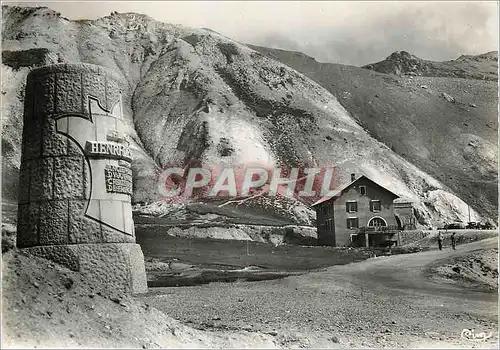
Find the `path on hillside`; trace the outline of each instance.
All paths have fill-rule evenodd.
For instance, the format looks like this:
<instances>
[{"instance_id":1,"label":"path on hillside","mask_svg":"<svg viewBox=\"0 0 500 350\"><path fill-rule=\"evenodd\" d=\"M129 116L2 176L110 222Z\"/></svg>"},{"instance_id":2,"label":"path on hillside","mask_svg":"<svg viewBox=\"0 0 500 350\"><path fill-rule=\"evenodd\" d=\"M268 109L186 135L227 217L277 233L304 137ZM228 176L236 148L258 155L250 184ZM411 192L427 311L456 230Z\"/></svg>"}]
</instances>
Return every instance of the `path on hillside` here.
<instances>
[{"instance_id":1,"label":"path on hillside","mask_svg":"<svg viewBox=\"0 0 500 350\"><path fill-rule=\"evenodd\" d=\"M471 289L429 278L428 269L441 261L473 252L497 247L497 237L458 246L456 252L447 247L444 251L434 250L412 254L373 258L362 262L343 266L335 266L320 271L273 281L230 283L219 283L190 287L152 289L150 295L144 298L157 308L178 319L204 329L242 329L277 334L283 345L350 347L354 346L397 347L436 346L489 346L498 340L497 293ZM486 342L473 342L461 338L460 333L465 329L473 328L478 332L493 332L493 337Z\"/></svg>"}]
</instances>

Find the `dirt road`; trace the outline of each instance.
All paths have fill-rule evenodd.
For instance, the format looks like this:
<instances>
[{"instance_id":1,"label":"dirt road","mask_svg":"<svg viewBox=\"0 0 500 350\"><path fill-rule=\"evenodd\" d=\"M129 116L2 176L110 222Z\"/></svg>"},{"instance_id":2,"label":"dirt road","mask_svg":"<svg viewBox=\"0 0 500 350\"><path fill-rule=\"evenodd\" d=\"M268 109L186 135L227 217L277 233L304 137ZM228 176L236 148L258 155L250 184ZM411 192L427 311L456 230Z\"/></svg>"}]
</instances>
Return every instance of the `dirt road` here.
<instances>
[{"instance_id":1,"label":"dirt road","mask_svg":"<svg viewBox=\"0 0 500 350\"><path fill-rule=\"evenodd\" d=\"M464 294L464 287L435 280L431 278L431 268L451 259L463 256L469 253L488 249L497 248L498 241L495 237L488 239L458 246L458 250L453 250L449 247L445 247L442 251L435 249L414 254L408 254L370 259L362 263L349 265L349 269L344 273L356 278L351 282L365 284L369 282L374 290L384 291L393 290L413 294L421 293L439 298L449 296L478 300L491 301L493 296L497 298L496 294L487 293L482 289L469 290ZM338 269L333 268L329 270L342 274Z\"/></svg>"},{"instance_id":2,"label":"dirt road","mask_svg":"<svg viewBox=\"0 0 500 350\"><path fill-rule=\"evenodd\" d=\"M445 260L473 252L497 247L497 237L458 246L456 252L447 247L444 251L434 250L412 254L373 258L362 262L343 266L336 266L320 271L273 281L230 283L214 283L207 285L191 287L152 289L146 298L149 303L173 317L202 329L236 329L268 333L276 336L277 343L282 346L301 347L308 346L321 347L494 347L498 342L498 293L477 288L473 289L434 278L429 275L430 269ZM475 333L485 332L493 335L485 341L462 339L461 334L464 329L474 329Z\"/></svg>"}]
</instances>

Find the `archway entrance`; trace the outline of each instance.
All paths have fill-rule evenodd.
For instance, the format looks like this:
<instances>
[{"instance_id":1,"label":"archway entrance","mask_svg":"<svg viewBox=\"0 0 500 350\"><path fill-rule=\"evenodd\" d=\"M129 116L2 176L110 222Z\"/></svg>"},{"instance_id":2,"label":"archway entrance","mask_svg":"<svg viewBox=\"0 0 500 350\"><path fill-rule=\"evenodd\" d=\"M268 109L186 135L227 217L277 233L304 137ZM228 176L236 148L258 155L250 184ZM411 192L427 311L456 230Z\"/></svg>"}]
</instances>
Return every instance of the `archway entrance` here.
<instances>
[{"instance_id":1,"label":"archway entrance","mask_svg":"<svg viewBox=\"0 0 500 350\"><path fill-rule=\"evenodd\" d=\"M395 216L397 225L398 227L398 229L404 229L404 225L402 224L402 220L397 216Z\"/></svg>"}]
</instances>

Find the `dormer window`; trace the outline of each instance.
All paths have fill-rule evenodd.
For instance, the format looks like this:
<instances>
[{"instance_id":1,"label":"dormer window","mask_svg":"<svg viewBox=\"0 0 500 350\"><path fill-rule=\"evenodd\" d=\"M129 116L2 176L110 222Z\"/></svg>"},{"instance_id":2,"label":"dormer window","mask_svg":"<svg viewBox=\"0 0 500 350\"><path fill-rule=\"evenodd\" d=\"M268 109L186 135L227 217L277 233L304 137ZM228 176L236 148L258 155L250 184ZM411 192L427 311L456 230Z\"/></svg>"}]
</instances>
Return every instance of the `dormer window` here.
<instances>
[{"instance_id":1,"label":"dormer window","mask_svg":"<svg viewBox=\"0 0 500 350\"><path fill-rule=\"evenodd\" d=\"M366 186L359 186L360 195L366 195Z\"/></svg>"}]
</instances>

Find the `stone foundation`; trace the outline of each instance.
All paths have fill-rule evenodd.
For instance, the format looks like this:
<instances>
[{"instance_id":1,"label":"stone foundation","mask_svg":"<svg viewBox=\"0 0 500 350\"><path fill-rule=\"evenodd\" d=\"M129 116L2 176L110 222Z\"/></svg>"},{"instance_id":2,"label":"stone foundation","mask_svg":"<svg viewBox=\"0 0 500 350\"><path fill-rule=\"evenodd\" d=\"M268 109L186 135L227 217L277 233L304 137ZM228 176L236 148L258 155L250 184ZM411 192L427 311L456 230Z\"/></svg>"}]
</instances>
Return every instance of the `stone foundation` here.
<instances>
[{"instance_id":1,"label":"stone foundation","mask_svg":"<svg viewBox=\"0 0 500 350\"><path fill-rule=\"evenodd\" d=\"M147 284L143 253L139 245L132 243L109 243L105 244L88 244L45 246L32 247L22 249L25 253L32 255L48 259L66 267L73 271L81 273L84 279L94 285L97 291L101 291L109 295L119 295L127 293L143 293L147 292Z\"/></svg>"}]
</instances>

